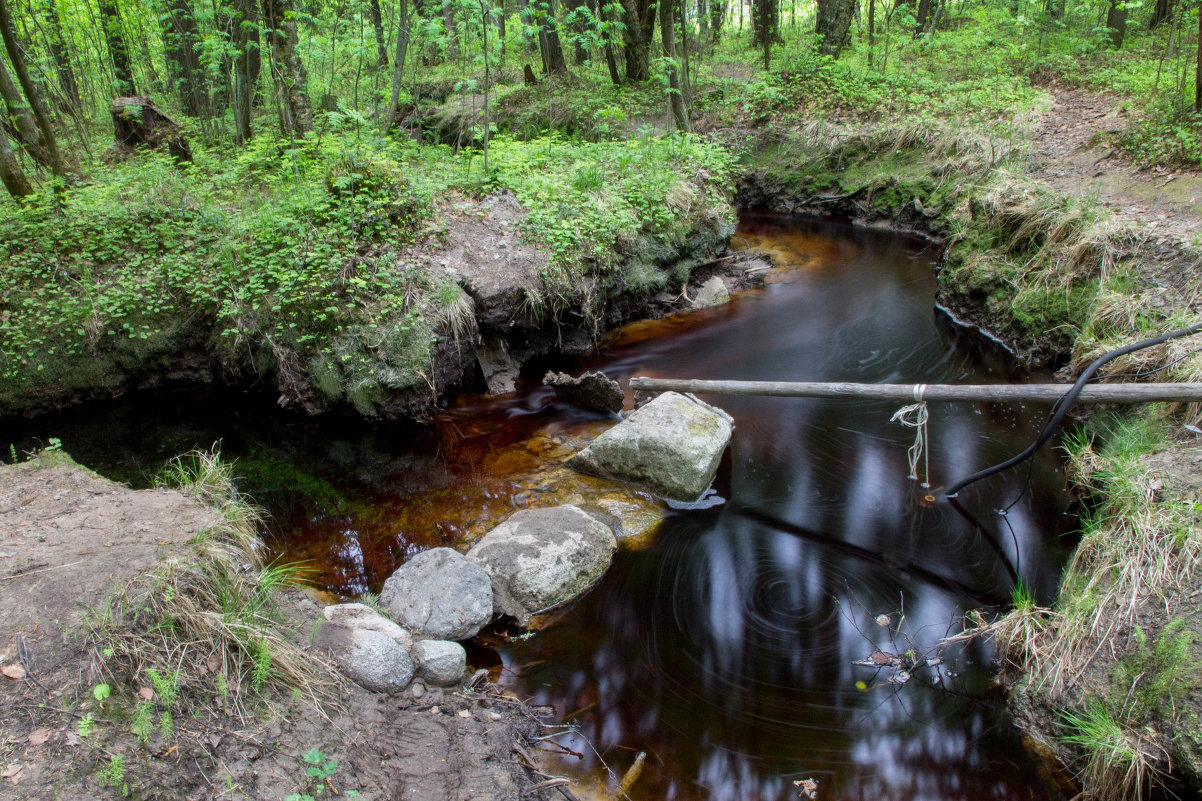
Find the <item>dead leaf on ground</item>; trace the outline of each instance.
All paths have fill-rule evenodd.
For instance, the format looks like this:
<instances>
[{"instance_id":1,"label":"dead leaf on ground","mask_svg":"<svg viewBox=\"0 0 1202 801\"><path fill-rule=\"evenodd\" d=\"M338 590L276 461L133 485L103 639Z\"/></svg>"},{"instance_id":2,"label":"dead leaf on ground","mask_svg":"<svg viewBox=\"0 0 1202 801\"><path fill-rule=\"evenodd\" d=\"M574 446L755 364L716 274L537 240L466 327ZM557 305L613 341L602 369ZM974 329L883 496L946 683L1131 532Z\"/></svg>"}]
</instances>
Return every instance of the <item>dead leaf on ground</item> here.
<instances>
[{"instance_id":1,"label":"dead leaf on ground","mask_svg":"<svg viewBox=\"0 0 1202 801\"><path fill-rule=\"evenodd\" d=\"M144 700L149 701L153 700L154 695L154 691L148 687L141 687L138 691L138 696Z\"/></svg>"},{"instance_id":2,"label":"dead leaf on ground","mask_svg":"<svg viewBox=\"0 0 1202 801\"><path fill-rule=\"evenodd\" d=\"M26 675L26 669L20 664L12 664L1 667L0 669L0 673L9 678L16 680L23 679Z\"/></svg>"},{"instance_id":3,"label":"dead leaf on ground","mask_svg":"<svg viewBox=\"0 0 1202 801\"><path fill-rule=\"evenodd\" d=\"M20 775L23 770L23 766L17 765L11 765L0 774L0 778L8 779L14 786L18 784L20 780Z\"/></svg>"},{"instance_id":4,"label":"dead leaf on ground","mask_svg":"<svg viewBox=\"0 0 1202 801\"><path fill-rule=\"evenodd\" d=\"M27 738L29 743L34 746L42 745L49 740L53 733L50 729L44 728L40 728L30 732Z\"/></svg>"}]
</instances>

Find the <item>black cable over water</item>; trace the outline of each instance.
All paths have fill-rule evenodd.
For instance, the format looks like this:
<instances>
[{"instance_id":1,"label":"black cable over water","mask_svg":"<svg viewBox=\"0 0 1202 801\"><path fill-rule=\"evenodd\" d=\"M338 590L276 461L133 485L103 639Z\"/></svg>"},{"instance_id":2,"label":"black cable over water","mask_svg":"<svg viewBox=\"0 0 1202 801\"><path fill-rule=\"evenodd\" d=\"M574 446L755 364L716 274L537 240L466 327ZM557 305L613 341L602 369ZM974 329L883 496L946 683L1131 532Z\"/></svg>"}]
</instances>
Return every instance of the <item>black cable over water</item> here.
<instances>
[{"instance_id":1,"label":"black cable over water","mask_svg":"<svg viewBox=\"0 0 1202 801\"><path fill-rule=\"evenodd\" d=\"M1085 369L1059 402L1059 407L1044 425L1034 443L1019 454L1002 463L993 466L974 474L950 487L944 494L949 498L955 498L961 489L982 479L1010 468L1033 456L1054 434L1059 428L1064 418L1075 404L1076 398L1084 387L1094 376L1098 369L1115 358L1178 338L1202 331L1202 323L1193 326L1134 343L1109 352L1096 359Z\"/></svg>"}]
</instances>

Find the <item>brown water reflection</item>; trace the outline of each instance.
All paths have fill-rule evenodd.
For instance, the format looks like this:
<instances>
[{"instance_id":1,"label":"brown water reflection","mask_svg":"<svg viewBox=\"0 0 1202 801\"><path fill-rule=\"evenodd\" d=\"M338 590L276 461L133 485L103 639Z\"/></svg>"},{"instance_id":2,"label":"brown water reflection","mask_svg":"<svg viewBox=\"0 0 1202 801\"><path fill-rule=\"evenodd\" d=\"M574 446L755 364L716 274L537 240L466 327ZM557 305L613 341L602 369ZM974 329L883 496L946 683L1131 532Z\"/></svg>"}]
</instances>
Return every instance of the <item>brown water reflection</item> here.
<instances>
[{"instance_id":1,"label":"brown water reflection","mask_svg":"<svg viewBox=\"0 0 1202 801\"><path fill-rule=\"evenodd\" d=\"M748 216L735 241L766 250L791 269L727 307L627 329L587 358L531 365L518 394L502 399L466 396L427 427L283 419L270 406L253 410L245 398L171 396L121 402L14 426L9 438L21 448L55 435L76 458L108 475L145 484L147 466L216 439L237 462L241 485L272 512L271 544L283 558L309 560L317 584L347 597L375 588L411 553L436 545L465 543L520 508L572 501L619 518L644 533L662 517L657 536L621 552L600 586L535 637L498 647L506 685L523 696L554 706L580 729L560 739L583 757L564 757L553 767L604 784L600 758L621 772L641 749L649 755L633 798L722 801L796 798L793 780L816 778L821 799L985 799L1054 797L1014 734L990 687L992 652L978 644L950 656L938 689L922 671L905 687L874 686L884 678L850 664L890 640L872 618L889 613L920 652L931 646L967 608L1004 604L1018 575L1044 600L1053 594L1064 552L1057 534L1070 528L1057 460L1046 453L1029 476L1023 471L995 477L962 494L958 510L906 478L911 430L889 423L889 405L774 398L714 398L737 419L736 434L707 509L675 509L611 483L570 474L557 463L613 421L564 406L537 383L544 369L602 368L617 378L637 375L813 381L986 382L1029 378L1002 357L962 340L932 311L935 253L919 240L832 224ZM932 404L929 482L939 487L1008 456L1033 439L1042 410L999 405ZM993 511L1018 499L1004 517Z\"/></svg>"},{"instance_id":2,"label":"brown water reflection","mask_svg":"<svg viewBox=\"0 0 1202 801\"><path fill-rule=\"evenodd\" d=\"M1049 798L1055 795L1019 744L991 690L990 649L976 644L952 655L937 688L923 671L903 689L879 683L886 677L851 665L890 640L872 618L889 613L920 652L931 647L967 608L1004 605L1017 575L1046 597L1053 592L1063 553L1056 534L1065 528L1063 481L1054 458L1043 457L1032 473L1031 490L1002 518L993 511L1022 495L1027 474L1001 476L955 508L906 478L911 431L888 422L894 408L878 403L715 397L737 420L736 436L716 489L726 503L702 511L673 511L650 550L622 554L598 588L550 629L503 649L513 688L573 716L578 731L559 738L582 757L555 757L553 767L606 785L602 761L621 773L643 749L649 760L632 796L636 799L795 799L794 779L817 778L822 798L905 799ZM700 320L668 322L669 335L617 337L583 367L603 367L612 374L759 380L914 382L988 382L1028 378L996 354L975 350L939 321L932 310L934 253L921 242L834 225L749 217L740 227L741 240L798 266L774 284ZM932 404L930 480L937 487L1010 454L1035 435L1037 411L1010 407Z\"/></svg>"}]
</instances>

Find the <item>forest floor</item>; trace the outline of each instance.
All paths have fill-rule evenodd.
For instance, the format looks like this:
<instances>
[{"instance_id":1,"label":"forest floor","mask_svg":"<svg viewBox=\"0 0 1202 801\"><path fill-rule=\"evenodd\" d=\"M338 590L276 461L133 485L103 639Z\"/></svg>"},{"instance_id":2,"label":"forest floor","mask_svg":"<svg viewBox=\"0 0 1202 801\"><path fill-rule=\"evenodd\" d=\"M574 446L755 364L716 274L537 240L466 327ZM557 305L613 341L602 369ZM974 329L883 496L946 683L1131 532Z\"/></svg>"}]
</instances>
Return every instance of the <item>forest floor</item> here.
<instances>
[{"instance_id":1,"label":"forest floor","mask_svg":"<svg viewBox=\"0 0 1202 801\"><path fill-rule=\"evenodd\" d=\"M1120 96L1054 86L1049 89L1055 104L1040 119L1035 130L1032 154L1035 170L1032 176L1064 194L1093 199L1121 219L1139 223L1162 236L1174 238L1181 245L1197 244L1202 229L1202 172L1195 170L1139 169L1113 143L1128 124L1124 110L1125 101Z\"/></svg>"},{"instance_id":2,"label":"forest floor","mask_svg":"<svg viewBox=\"0 0 1202 801\"><path fill-rule=\"evenodd\" d=\"M359 792L359 798L452 801L471 798L548 798L551 791L530 791L535 781L521 766L523 741L539 725L529 708L486 683L480 690L428 689L384 696L346 684L321 708L296 697L230 714L215 697L199 705L180 698L169 731L161 725L139 735L133 707L140 697L162 699L147 686L133 694L144 675L127 688L104 669L85 620L104 608L110 594L129 580L161 568L168 560L194 558L193 538L216 522L217 512L196 498L176 490L130 490L89 472L58 452L0 469L0 733L0 799L91 799L111 795L159 799L283 799L293 793L316 795L311 754L321 754L316 767L338 763L324 778L331 793ZM300 642L320 613L320 605L302 592L286 591L276 599L281 622Z\"/></svg>"}]
</instances>

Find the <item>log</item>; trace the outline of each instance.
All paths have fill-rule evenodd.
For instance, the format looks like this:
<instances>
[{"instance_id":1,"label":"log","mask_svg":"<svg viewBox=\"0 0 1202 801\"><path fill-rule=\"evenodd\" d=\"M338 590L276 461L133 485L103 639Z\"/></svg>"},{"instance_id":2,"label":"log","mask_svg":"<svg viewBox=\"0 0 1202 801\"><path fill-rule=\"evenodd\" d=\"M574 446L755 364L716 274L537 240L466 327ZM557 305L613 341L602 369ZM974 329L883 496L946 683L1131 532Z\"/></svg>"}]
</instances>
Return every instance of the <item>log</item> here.
<instances>
[{"instance_id":1,"label":"log","mask_svg":"<svg viewBox=\"0 0 1202 801\"><path fill-rule=\"evenodd\" d=\"M632 390L654 393L672 391L700 394L749 395L891 401L895 402L940 401L1053 403L1062 398L1071 384L1009 384L985 385L907 384L872 384L837 382L792 382L666 379L635 376L629 380ZM1085 404L1098 403L1131 404L1155 402L1202 402L1202 383L1145 383L1089 385L1082 390L1076 402Z\"/></svg>"},{"instance_id":2,"label":"log","mask_svg":"<svg viewBox=\"0 0 1202 801\"><path fill-rule=\"evenodd\" d=\"M181 162L192 162L192 154L179 124L171 118L148 97L118 97L113 100L110 110L118 150L131 152L138 147L159 148L165 144L171 156Z\"/></svg>"}]
</instances>

